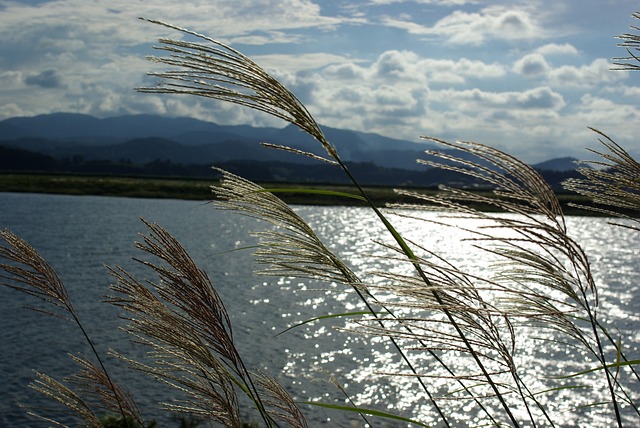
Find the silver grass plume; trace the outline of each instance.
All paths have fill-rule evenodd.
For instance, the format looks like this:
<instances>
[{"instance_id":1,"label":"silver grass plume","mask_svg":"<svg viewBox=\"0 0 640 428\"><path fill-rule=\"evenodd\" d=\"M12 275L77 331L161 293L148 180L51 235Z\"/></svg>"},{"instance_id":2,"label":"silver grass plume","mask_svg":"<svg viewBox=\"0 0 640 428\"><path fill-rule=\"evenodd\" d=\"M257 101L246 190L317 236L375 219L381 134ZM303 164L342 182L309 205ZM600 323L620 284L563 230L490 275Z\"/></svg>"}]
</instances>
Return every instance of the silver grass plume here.
<instances>
[{"instance_id":1,"label":"silver grass plume","mask_svg":"<svg viewBox=\"0 0 640 428\"><path fill-rule=\"evenodd\" d=\"M219 356L214 354L205 340L201 338L190 322L172 309L144 284L138 281L120 268L115 268L110 270L117 282L110 287L117 295L109 297L108 302L123 308L129 313L129 324L126 331L133 336L134 340L149 347L148 353L155 364L148 365L120 356L124 360L132 367L182 391L187 395L188 405L166 404L172 410L187 411L209 417L228 427L240 427L240 418L233 378ZM234 350L223 350L224 355L232 354ZM223 336L224 332L216 334Z\"/></svg>"},{"instance_id":2,"label":"silver grass plume","mask_svg":"<svg viewBox=\"0 0 640 428\"><path fill-rule=\"evenodd\" d=\"M83 368L74 378L75 383L86 390L98 391L105 408L120 414L125 418L129 416L142 422L137 406L127 391L111 379L100 356L77 314L63 281L51 266L31 245L8 230L1 230L0 238L6 245L0 246L0 260L5 260L0 265L0 284L35 297L47 303L51 308L39 308L33 310L73 322L78 326L99 364L95 365L85 358L71 357ZM33 385L34 389L66 406L84 420L93 423L92 411L82 398L63 384L44 374L38 374L38 379Z\"/></svg>"},{"instance_id":3,"label":"silver grass plume","mask_svg":"<svg viewBox=\"0 0 640 428\"><path fill-rule=\"evenodd\" d=\"M323 147L331 158L337 158L337 153L334 147L328 142L318 124L297 97L283 85L252 60L236 50L210 37L163 22L155 20L147 21L174 29L207 42L207 44L163 38L158 41L162 44L154 48L166 52L167 56L161 57L149 56L150 60L177 68L173 70L148 73L162 79L163 83L155 87L143 87L136 89L140 92L149 93L184 94L195 95L229 102L254 109L282 119L297 126L317 140Z\"/></svg>"},{"instance_id":4,"label":"silver grass plume","mask_svg":"<svg viewBox=\"0 0 640 428\"><path fill-rule=\"evenodd\" d=\"M261 388L269 412L274 420L283 422L294 428L307 428L308 426L303 414L301 413L299 408L291 396L274 377L265 372L259 372L256 376L258 386Z\"/></svg>"},{"instance_id":5,"label":"silver grass plume","mask_svg":"<svg viewBox=\"0 0 640 428\"><path fill-rule=\"evenodd\" d=\"M53 309L31 309L68 320L77 319L76 313L63 282L56 272L34 248L9 230L1 230L0 237L8 246L0 246L0 259L8 262L0 264L0 285L6 286L35 297L49 304Z\"/></svg>"},{"instance_id":6,"label":"silver grass plume","mask_svg":"<svg viewBox=\"0 0 640 428\"><path fill-rule=\"evenodd\" d=\"M128 360L132 366L182 391L186 396L185 400L165 405L171 410L192 413L212 418L226 426L233 427L242 427L235 387L240 387L252 400L267 426L276 425L269 413L251 374L245 366L235 346L230 319L223 302L204 271L198 268L182 245L162 227L145 221L150 233L142 236L142 241L135 246L164 263L158 263L135 259L158 274L159 281L142 283L120 268L109 269L117 281L111 288L117 294L110 297L108 302L123 308L130 313L127 331L141 343L148 345L155 364L151 366Z\"/></svg>"},{"instance_id":7,"label":"silver grass plume","mask_svg":"<svg viewBox=\"0 0 640 428\"><path fill-rule=\"evenodd\" d=\"M598 141L603 145L606 151L602 152L592 149L588 150L598 155L603 160L597 161L583 161L586 166L577 169L585 178L568 179L562 183L564 188L586 196L600 205L596 207L573 204L578 207L598 212L610 216L631 220L635 225L626 224L625 226L640 231L640 164L626 151L609 137L600 131L590 128L599 135ZM623 212L616 211L613 207L622 209ZM595 168L587 166L592 164Z\"/></svg>"},{"instance_id":8,"label":"silver grass plume","mask_svg":"<svg viewBox=\"0 0 640 428\"><path fill-rule=\"evenodd\" d=\"M215 168L223 177L219 186L212 186L216 206L223 210L230 210L274 224L277 229L269 231L257 232L252 234L260 239L260 248L256 253L257 262L267 266L258 273L278 276L291 276L318 279L351 285L357 284L361 282L352 270L347 266L325 246L312 228L288 205L275 195L256 184L231 173Z\"/></svg>"},{"instance_id":9,"label":"silver grass plume","mask_svg":"<svg viewBox=\"0 0 640 428\"><path fill-rule=\"evenodd\" d=\"M620 57L614 58L614 65L616 70L622 70L635 71L640 70L640 57L637 55L640 50L640 28L636 26L630 26L633 32L620 35L617 37L623 41L617 45L624 48L630 56L626 57ZM640 13L636 12L631 15L635 19L640 19Z\"/></svg>"},{"instance_id":10,"label":"silver grass plume","mask_svg":"<svg viewBox=\"0 0 640 428\"><path fill-rule=\"evenodd\" d=\"M270 231L257 232L252 234L260 239L260 248L256 253L256 260L267 267L258 272L267 275L301 277L339 283L351 286L359 297L365 304L373 317L372 323L377 323L379 328L383 328L383 319L379 319L371 303L381 304L383 309L388 310L368 290L368 286L338 257L325 246L311 227L288 205L272 193L257 184L226 171L214 168L224 176L219 185L212 187L215 202L218 208L237 212L247 216L271 223L277 229ZM394 337L390 336L390 340L411 372L416 378L438 412L446 420L428 388L419 376L415 368L399 345Z\"/></svg>"},{"instance_id":11,"label":"silver grass plume","mask_svg":"<svg viewBox=\"0 0 640 428\"><path fill-rule=\"evenodd\" d=\"M435 258L436 262L424 257L418 257L417 261L428 279L428 284L421 279L413 276L384 272L377 273L385 282L376 283L372 288L390 293L394 296L403 297L387 303L388 307L396 307L407 311L407 316L399 316L400 326L411 326L410 332L400 328L394 330L393 334L403 338L418 341L414 349L453 352L468 354L469 350L449 324L442 321L442 311L443 307L459 320L461 328L467 337L471 338L476 352L501 367L497 371L507 373L514 370L512 357L515 340L510 320L502 310L483 297L483 292L495 287L488 281L460 271L417 243L412 242L414 247ZM441 302L435 301L433 291L437 292L441 298ZM399 256L396 260L399 263L407 263ZM464 374L458 374L462 378L469 378ZM481 383L486 380L478 379Z\"/></svg>"},{"instance_id":12,"label":"silver grass plume","mask_svg":"<svg viewBox=\"0 0 640 428\"><path fill-rule=\"evenodd\" d=\"M92 399L99 403L99 407L109 413L117 412L121 403L125 414L125 418L130 418L142 427L145 426L142 416L130 392L116 384L112 386L109 378L101 368L85 357L81 356L71 356L73 361L80 366L80 370L69 378L69 382L75 384L78 392L84 398Z\"/></svg>"},{"instance_id":13,"label":"silver grass plume","mask_svg":"<svg viewBox=\"0 0 640 428\"><path fill-rule=\"evenodd\" d=\"M557 329L583 343L599 363L604 366L607 360L604 346L608 338L598 318L599 301L598 292L586 253L568 234L560 204L551 188L535 170L514 158L496 149L476 143L466 142L449 143L435 138L427 138L432 141L474 156L475 160L434 152L427 153L443 160L420 160L425 164L468 175L490 185L492 189L492 196L442 186L440 194L434 196L414 192L398 191L424 202L453 211L449 216L484 220L490 223L477 230L466 230L474 235L472 239L476 247L497 256L496 273L490 280L499 297L495 304L507 316L514 321L518 319ZM618 422L619 412L615 390L619 385L610 370L605 370L607 384ZM468 204L488 204L503 212L519 214L519 217L497 215L480 211ZM615 343L610 343L614 352L619 352Z\"/></svg>"},{"instance_id":14,"label":"silver grass plume","mask_svg":"<svg viewBox=\"0 0 640 428\"><path fill-rule=\"evenodd\" d=\"M79 417L83 422L83 426L95 428L100 428L102 425L99 419L85 399L64 384L47 375L36 372L36 379L30 386L35 390L52 400L62 405L65 410L49 408L43 408L36 410L29 411L29 414L54 425L58 426L67 427L67 425L61 423L49 416L45 416L44 413L51 415L70 416Z\"/></svg>"}]
</instances>

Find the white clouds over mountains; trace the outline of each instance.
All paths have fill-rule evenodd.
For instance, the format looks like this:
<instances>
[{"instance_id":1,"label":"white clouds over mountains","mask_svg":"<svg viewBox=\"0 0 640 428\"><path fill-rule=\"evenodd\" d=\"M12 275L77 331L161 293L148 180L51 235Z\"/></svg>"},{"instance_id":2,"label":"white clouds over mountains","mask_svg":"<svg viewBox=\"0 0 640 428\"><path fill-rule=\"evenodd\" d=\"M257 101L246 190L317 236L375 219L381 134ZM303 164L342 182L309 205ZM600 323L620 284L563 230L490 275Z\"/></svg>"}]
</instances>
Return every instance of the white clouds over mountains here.
<instances>
[{"instance_id":1,"label":"white clouds over mountains","mask_svg":"<svg viewBox=\"0 0 640 428\"><path fill-rule=\"evenodd\" d=\"M174 116L187 115L220 123L244 123L256 125L283 125L265 115L197 98L141 95L132 88L154 83L144 74L155 67L144 59L159 36L183 37L180 33L137 20L138 16L161 19L218 38L248 54L294 90L321 123L411 139L425 133L444 138L471 139L494 145L533 162L559 155L581 156L594 139L585 128L589 125L610 133L622 143L638 134L638 124L629 120L640 116L638 77L627 72L612 71L609 58L626 54L616 46L615 36L627 31L633 9L623 0L580 2L580 15L564 4L547 0L522 1L456 0L383 0L328 2L305 0L236 0L158 1L55 0L34 2L4 1L0 6L0 118L60 111L75 111L101 116L135 113L158 113Z\"/></svg>"}]
</instances>

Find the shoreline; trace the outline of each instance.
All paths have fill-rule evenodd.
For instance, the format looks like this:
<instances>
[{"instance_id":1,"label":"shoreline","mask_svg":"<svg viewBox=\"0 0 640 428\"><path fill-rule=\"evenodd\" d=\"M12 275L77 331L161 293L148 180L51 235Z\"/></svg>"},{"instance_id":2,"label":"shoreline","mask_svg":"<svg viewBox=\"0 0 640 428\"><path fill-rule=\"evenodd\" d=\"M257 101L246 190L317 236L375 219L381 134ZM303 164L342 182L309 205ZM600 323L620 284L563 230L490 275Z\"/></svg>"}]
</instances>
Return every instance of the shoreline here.
<instances>
[{"instance_id":1,"label":"shoreline","mask_svg":"<svg viewBox=\"0 0 640 428\"><path fill-rule=\"evenodd\" d=\"M195 200L212 200L210 187L220 182L216 179L169 177L156 177L96 175L0 173L0 192L11 192L124 197ZM310 183L257 183L266 188L281 189L300 189L300 192L290 191L280 193L276 195L288 203L296 205L325 205L364 206L365 204L354 199L332 195L314 194L305 193L304 190L325 190L350 193L357 193L355 187L346 185ZM387 203L416 203L415 199L396 194L392 187L378 186L362 186L374 203L381 206ZM590 203L588 198L576 194L556 193L565 215L598 215L596 213L572 207L567 204L574 203L586 205ZM438 189L413 187L409 190L431 194L437 193ZM485 211L492 211L491 207L475 207Z\"/></svg>"}]
</instances>

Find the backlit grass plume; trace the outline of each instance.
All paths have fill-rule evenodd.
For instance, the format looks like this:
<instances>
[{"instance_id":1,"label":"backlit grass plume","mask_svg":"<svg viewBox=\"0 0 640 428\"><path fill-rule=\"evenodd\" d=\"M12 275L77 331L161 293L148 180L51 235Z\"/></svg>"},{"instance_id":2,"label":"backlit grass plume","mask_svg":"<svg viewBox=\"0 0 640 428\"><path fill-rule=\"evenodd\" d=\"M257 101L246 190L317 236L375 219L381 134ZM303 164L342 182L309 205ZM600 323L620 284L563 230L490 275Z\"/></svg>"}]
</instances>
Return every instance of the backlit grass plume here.
<instances>
[{"instance_id":1,"label":"backlit grass plume","mask_svg":"<svg viewBox=\"0 0 640 428\"><path fill-rule=\"evenodd\" d=\"M213 419L228 427L242 427L238 403L236 387L250 398L267 426L278 426L264 403L253 379L254 375L247 369L235 345L231 324L226 308L205 272L198 268L181 244L165 230L157 225L145 222L150 231L136 247L155 258L160 262L138 260L158 275L158 282L149 281L145 285L120 268L112 268L111 272L117 281L112 288L115 294L107 301L126 310L130 315L127 331L148 347L154 364L150 365L131 362L132 366L183 391L186 397L182 403L167 404L169 410L189 413ZM288 400L281 406L290 408L293 404ZM303 418L298 424L304 425Z\"/></svg>"},{"instance_id":2,"label":"backlit grass plume","mask_svg":"<svg viewBox=\"0 0 640 428\"><path fill-rule=\"evenodd\" d=\"M638 55L640 51L640 27L635 26L631 26L632 32L622 34L617 37L623 41L618 46L625 48L629 56L625 57L620 57L614 58L614 62L616 69L634 71L640 70L640 58ZM631 15L635 19L640 19L640 13L636 12Z\"/></svg>"},{"instance_id":3,"label":"backlit grass plume","mask_svg":"<svg viewBox=\"0 0 640 428\"><path fill-rule=\"evenodd\" d=\"M335 157L335 149L329 143L318 125L306 108L293 93L249 58L229 46L209 37L156 20L149 21L193 36L209 43L198 43L165 38L160 39L161 45L155 48L168 54L163 57L148 57L152 61L176 67L175 70L149 73L163 79L164 83L159 86L137 88L141 92L196 95L228 102L252 108L282 119L295 125L319 141L331 157Z\"/></svg>"},{"instance_id":4,"label":"backlit grass plume","mask_svg":"<svg viewBox=\"0 0 640 428\"><path fill-rule=\"evenodd\" d=\"M601 152L590 148L591 152L597 154L602 160L598 161L582 162L586 165L577 170L586 178L567 179L562 185L566 189L586 196L599 205L587 207L576 205L582 208L598 212L608 216L624 218L634 222L635 226L625 225L640 231L640 184L640 164L626 151L605 134L592 128L599 136L598 140L607 151Z\"/></svg>"},{"instance_id":5,"label":"backlit grass plume","mask_svg":"<svg viewBox=\"0 0 640 428\"><path fill-rule=\"evenodd\" d=\"M598 290L587 254L569 235L564 217L553 191L536 171L500 151L475 143L458 142L454 144L433 139L431 140L476 156L476 161L470 161L448 155L439 156L448 162L426 161L430 165L463 173L482 180L493 187L493 197L462 190L443 187L441 195L433 196L412 193L416 198L445 207L460 218L474 218L486 221L482 229L471 231L476 248L495 255L494 275L491 279L491 290L500 292L498 309L522 326L549 329L555 329L581 343L591 354L600 367L604 367L614 358L626 358L603 324ZM603 388L609 388L612 408L620 425L618 396L623 395L622 401L628 401L635 387L618 385L617 367L604 369ZM468 207L468 202L490 204L504 212L520 215L516 217L491 214ZM615 192L602 188L602 198L615 198ZM631 383L637 385L638 377L634 370ZM631 182L639 176L630 173L627 180ZM627 157L627 161L633 165L633 160Z\"/></svg>"},{"instance_id":6,"label":"backlit grass plume","mask_svg":"<svg viewBox=\"0 0 640 428\"><path fill-rule=\"evenodd\" d=\"M72 379L86 394L82 396L73 391L69 387L47 375L38 373L38 379L31 385L34 389L63 405L66 409L63 414L76 415L89 426L96 426L97 417L93 405L85 400L92 397L102 403L101 408L121 414L124 420L131 418L144 425L136 404L126 390L115 383L108 374L101 355L95 347L73 305L63 281L49 264L31 245L8 230L1 230L0 237L4 245L0 246L0 284L40 299L47 304L43 307L34 310L76 323L98 362L97 366L85 358L71 357L83 369ZM42 415L34 409L31 413L48 421L47 417Z\"/></svg>"}]
</instances>

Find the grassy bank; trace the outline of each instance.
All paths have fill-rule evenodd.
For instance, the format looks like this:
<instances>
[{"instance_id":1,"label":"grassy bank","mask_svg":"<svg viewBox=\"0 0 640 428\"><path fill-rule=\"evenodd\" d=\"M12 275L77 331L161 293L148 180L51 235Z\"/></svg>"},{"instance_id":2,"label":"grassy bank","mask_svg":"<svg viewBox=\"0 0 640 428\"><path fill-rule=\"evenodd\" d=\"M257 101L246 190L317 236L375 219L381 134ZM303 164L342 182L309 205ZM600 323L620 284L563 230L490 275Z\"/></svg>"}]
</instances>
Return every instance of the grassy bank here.
<instances>
[{"instance_id":1,"label":"grassy bank","mask_svg":"<svg viewBox=\"0 0 640 428\"><path fill-rule=\"evenodd\" d=\"M81 195L93 195L156 198L192 199L201 200L207 199L211 193L209 187L213 181L175 178L128 177L120 176L74 175L41 174L0 174L0 192L24 192Z\"/></svg>"},{"instance_id":2,"label":"grassy bank","mask_svg":"<svg viewBox=\"0 0 640 428\"><path fill-rule=\"evenodd\" d=\"M209 186L217 184L216 179L195 179L156 177L134 177L112 176L39 174L0 174L0 192L15 192L84 195L92 195L147 198L164 198L194 200L207 200L213 197ZM324 205L362 205L358 200L327 194L310 194L303 191L297 192L288 190L293 188L307 190L324 190L336 192L357 193L353 187L338 185L267 183L262 183L263 187L277 189L287 189L286 192L278 193L279 197L292 204ZM391 187L365 187L372 200L378 204L394 202L413 203L412 199L395 194ZM566 205L570 202L588 204L588 198L573 194L562 194L557 195L567 214L586 214ZM425 193L436 193L436 189L413 189ZM487 211L490 207L480 207Z\"/></svg>"}]
</instances>

